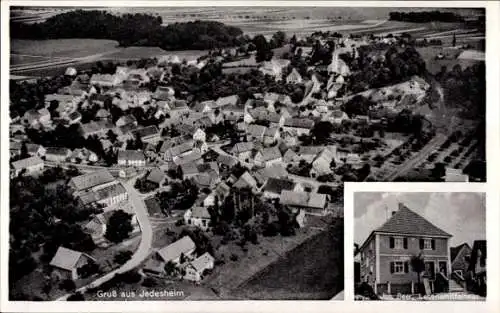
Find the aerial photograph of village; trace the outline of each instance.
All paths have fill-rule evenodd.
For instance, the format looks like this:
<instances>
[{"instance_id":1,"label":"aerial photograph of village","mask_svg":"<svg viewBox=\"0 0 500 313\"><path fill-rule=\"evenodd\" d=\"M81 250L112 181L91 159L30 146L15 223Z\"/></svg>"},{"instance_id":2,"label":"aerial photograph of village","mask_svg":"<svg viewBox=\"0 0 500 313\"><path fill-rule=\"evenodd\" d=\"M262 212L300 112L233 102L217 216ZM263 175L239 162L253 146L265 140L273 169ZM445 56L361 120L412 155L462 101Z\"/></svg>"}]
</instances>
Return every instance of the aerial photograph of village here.
<instances>
[{"instance_id":1,"label":"aerial photograph of village","mask_svg":"<svg viewBox=\"0 0 500 313\"><path fill-rule=\"evenodd\" d=\"M428 301L432 300L463 301L485 301L487 290L486 204L485 193L462 192L408 193L385 192L359 192L354 195L354 220L355 288L356 300L399 300ZM443 214L444 207L447 213Z\"/></svg>"},{"instance_id":2,"label":"aerial photograph of village","mask_svg":"<svg viewBox=\"0 0 500 313\"><path fill-rule=\"evenodd\" d=\"M55 7L10 6L9 149L10 182L9 189L9 299L37 301L200 300L342 300L344 287L344 182L485 182L485 9L364 7ZM467 246L474 251L476 245L471 237Z\"/></svg>"}]
</instances>

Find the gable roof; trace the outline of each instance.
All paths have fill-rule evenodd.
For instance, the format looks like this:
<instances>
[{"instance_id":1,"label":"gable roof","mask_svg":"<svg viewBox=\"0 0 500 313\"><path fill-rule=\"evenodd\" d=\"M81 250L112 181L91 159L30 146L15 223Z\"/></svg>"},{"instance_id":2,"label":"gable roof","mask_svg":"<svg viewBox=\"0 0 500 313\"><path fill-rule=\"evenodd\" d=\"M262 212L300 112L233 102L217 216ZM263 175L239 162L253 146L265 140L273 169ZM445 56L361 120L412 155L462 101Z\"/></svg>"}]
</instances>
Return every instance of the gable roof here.
<instances>
[{"instance_id":1,"label":"gable roof","mask_svg":"<svg viewBox=\"0 0 500 313\"><path fill-rule=\"evenodd\" d=\"M212 256L207 252L205 252L205 253L191 262L191 264L197 272L202 272L206 269L211 267L211 263L215 262L214 261L214 257Z\"/></svg>"},{"instance_id":2,"label":"gable roof","mask_svg":"<svg viewBox=\"0 0 500 313\"><path fill-rule=\"evenodd\" d=\"M326 202L326 195L324 194L290 191L292 190L282 190L280 197L280 203L284 205L288 205L305 207L321 209L325 208Z\"/></svg>"},{"instance_id":3,"label":"gable roof","mask_svg":"<svg viewBox=\"0 0 500 313\"><path fill-rule=\"evenodd\" d=\"M169 245L164 247L158 251L159 256L166 262L171 261L181 256L182 253L187 254L191 250L195 249L196 246L192 239L188 236L184 236L184 237L173 243Z\"/></svg>"},{"instance_id":4,"label":"gable roof","mask_svg":"<svg viewBox=\"0 0 500 313\"><path fill-rule=\"evenodd\" d=\"M160 183L163 179L165 177L165 173L161 170L159 168L155 168L151 170L147 177L147 180L152 182L155 183L160 184Z\"/></svg>"},{"instance_id":5,"label":"gable roof","mask_svg":"<svg viewBox=\"0 0 500 313\"><path fill-rule=\"evenodd\" d=\"M469 250L472 250L468 244L466 243L462 243L461 245L454 247L450 247L450 259L452 263L453 263L455 259L463 248L468 247Z\"/></svg>"},{"instance_id":6,"label":"gable roof","mask_svg":"<svg viewBox=\"0 0 500 313\"><path fill-rule=\"evenodd\" d=\"M194 218L206 219L210 219L210 215L208 209L205 207L199 206L197 206L192 209L192 215L190 215Z\"/></svg>"},{"instance_id":7,"label":"gable roof","mask_svg":"<svg viewBox=\"0 0 500 313\"><path fill-rule=\"evenodd\" d=\"M291 180L285 179L281 179L270 177L267 181L262 190L275 193L280 194L282 190L293 190L296 184Z\"/></svg>"},{"instance_id":8,"label":"gable roof","mask_svg":"<svg viewBox=\"0 0 500 313\"><path fill-rule=\"evenodd\" d=\"M245 173L240 176L240 177L233 185L234 188L238 188L255 187L257 184L257 182L253 176L247 171Z\"/></svg>"},{"instance_id":9,"label":"gable roof","mask_svg":"<svg viewBox=\"0 0 500 313\"><path fill-rule=\"evenodd\" d=\"M400 209L393 214L390 219L374 232L395 233L400 233L417 235L434 236L450 237L452 236L431 223L427 220L404 205L400 205Z\"/></svg>"},{"instance_id":10,"label":"gable roof","mask_svg":"<svg viewBox=\"0 0 500 313\"><path fill-rule=\"evenodd\" d=\"M287 118L285 121L284 126L289 127L298 128L311 129L314 125L314 121L310 119L304 118Z\"/></svg>"},{"instance_id":11,"label":"gable roof","mask_svg":"<svg viewBox=\"0 0 500 313\"><path fill-rule=\"evenodd\" d=\"M251 150L255 147L254 146L253 142L239 142L235 144L231 150L231 152L239 154L240 153L246 152Z\"/></svg>"},{"instance_id":12,"label":"gable roof","mask_svg":"<svg viewBox=\"0 0 500 313\"><path fill-rule=\"evenodd\" d=\"M278 147L274 146L276 147L271 147L262 149L260 152L262 155L262 161L269 161L278 159L282 157L281 153Z\"/></svg>"},{"instance_id":13,"label":"gable roof","mask_svg":"<svg viewBox=\"0 0 500 313\"><path fill-rule=\"evenodd\" d=\"M118 152L118 160L129 160L144 161L145 159L144 153L142 151L132 150L121 150L119 151Z\"/></svg>"},{"instance_id":14,"label":"gable roof","mask_svg":"<svg viewBox=\"0 0 500 313\"><path fill-rule=\"evenodd\" d=\"M60 246L52 259L50 263L51 266L57 267L65 270L72 271L83 254L84 253L76 251Z\"/></svg>"},{"instance_id":15,"label":"gable roof","mask_svg":"<svg viewBox=\"0 0 500 313\"><path fill-rule=\"evenodd\" d=\"M81 175L71 178L70 182L77 191L88 189L93 187L111 182L115 180L108 170L104 169L105 170L101 170Z\"/></svg>"},{"instance_id":16,"label":"gable roof","mask_svg":"<svg viewBox=\"0 0 500 313\"><path fill-rule=\"evenodd\" d=\"M42 159L37 156L32 156L34 157L30 157L13 162L12 163L12 167L17 170L22 169L23 169L36 165L42 164L44 163Z\"/></svg>"}]
</instances>

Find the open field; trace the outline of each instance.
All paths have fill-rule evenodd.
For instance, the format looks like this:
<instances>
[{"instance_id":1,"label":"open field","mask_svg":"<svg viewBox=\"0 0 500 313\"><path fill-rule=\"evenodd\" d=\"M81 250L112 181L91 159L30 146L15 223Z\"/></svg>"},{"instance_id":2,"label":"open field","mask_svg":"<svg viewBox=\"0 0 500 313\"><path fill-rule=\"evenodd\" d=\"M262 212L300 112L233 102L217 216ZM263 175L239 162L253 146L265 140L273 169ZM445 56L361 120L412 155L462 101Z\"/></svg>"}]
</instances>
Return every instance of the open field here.
<instances>
[{"instance_id":1,"label":"open field","mask_svg":"<svg viewBox=\"0 0 500 313\"><path fill-rule=\"evenodd\" d=\"M32 55L50 57L59 57L72 58L85 57L90 55L118 51L118 43L112 40L96 39L63 39L41 40L33 40L11 39L11 54L17 54Z\"/></svg>"},{"instance_id":2,"label":"open field","mask_svg":"<svg viewBox=\"0 0 500 313\"><path fill-rule=\"evenodd\" d=\"M307 299L312 300L329 299L344 289L342 269L338 267L338 263L343 263L343 256L340 252L343 247L343 238L336 238L337 233L333 228L319 234L288 253L244 284L239 286L233 293L237 298L252 299L269 299L276 300ZM333 227L343 227L337 225Z\"/></svg>"}]
</instances>

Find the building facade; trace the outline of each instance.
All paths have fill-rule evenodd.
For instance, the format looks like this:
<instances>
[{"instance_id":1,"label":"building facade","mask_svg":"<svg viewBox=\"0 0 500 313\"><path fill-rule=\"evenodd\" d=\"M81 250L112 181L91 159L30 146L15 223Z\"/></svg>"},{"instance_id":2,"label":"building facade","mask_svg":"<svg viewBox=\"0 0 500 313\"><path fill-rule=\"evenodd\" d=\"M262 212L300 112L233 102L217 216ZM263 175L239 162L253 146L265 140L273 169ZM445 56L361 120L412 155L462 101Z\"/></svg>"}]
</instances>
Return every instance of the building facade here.
<instances>
[{"instance_id":1,"label":"building facade","mask_svg":"<svg viewBox=\"0 0 500 313\"><path fill-rule=\"evenodd\" d=\"M360 267L361 281L369 283L375 291L393 293L412 293L416 287L414 285L418 280L418 275L411 266L411 257L421 255L425 265L425 269L421 274L420 282L427 278L431 287L438 274L448 279L451 273L451 267L449 241L451 235L440 229L402 204L400 204L398 211L394 212L390 219L380 227L372 232L360 249L361 258Z\"/></svg>"}]
</instances>

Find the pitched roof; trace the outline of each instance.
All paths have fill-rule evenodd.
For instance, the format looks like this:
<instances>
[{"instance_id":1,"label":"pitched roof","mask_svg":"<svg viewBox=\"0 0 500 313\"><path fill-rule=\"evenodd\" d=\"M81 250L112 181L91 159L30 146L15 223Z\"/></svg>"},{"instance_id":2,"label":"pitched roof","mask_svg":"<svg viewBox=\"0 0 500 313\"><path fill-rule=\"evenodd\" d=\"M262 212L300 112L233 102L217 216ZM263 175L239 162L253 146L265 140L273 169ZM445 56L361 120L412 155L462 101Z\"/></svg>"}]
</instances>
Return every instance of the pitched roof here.
<instances>
[{"instance_id":1,"label":"pitched roof","mask_svg":"<svg viewBox=\"0 0 500 313\"><path fill-rule=\"evenodd\" d=\"M314 125L314 121L306 118L289 118L285 120L284 126L296 128L300 128L311 129Z\"/></svg>"},{"instance_id":2,"label":"pitched roof","mask_svg":"<svg viewBox=\"0 0 500 313\"><path fill-rule=\"evenodd\" d=\"M267 128L265 126L254 124L250 124L247 129L247 133L254 137L263 137L264 134Z\"/></svg>"},{"instance_id":3,"label":"pitched roof","mask_svg":"<svg viewBox=\"0 0 500 313\"><path fill-rule=\"evenodd\" d=\"M126 193L126 189L124 187L121 183L117 183L117 184L110 185L98 190L95 192L95 196L97 201L107 199Z\"/></svg>"},{"instance_id":4,"label":"pitched roof","mask_svg":"<svg viewBox=\"0 0 500 313\"><path fill-rule=\"evenodd\" d=\"M283 190L293 190L295 186L295 182L291 181L293 180L283 179L274 178L270 177L267 181L263 188L264 191L272 192L274 193L281 194L282 189Z\"/></svg>"},{"instance_id":5,"label":"pitched roof","mask_svg":"<svg viewBox=\"0 0 500 313\"><path fill-rule=\"evenodd\" d=\"M83 253L76 251L60 246L51 261L49 265L56 267L66 270L71 271L76 265L78 261L81 257Z\"/></svg>"},{"instance_id":6,"label":"pitched roof","mask_svg":"<svg viewBox=\"0 0 500 313\"><path fill-rule=\"evenodd\" d=\"M194 151L186 155L178 157L174 160L174 162L176 165L180 165L192 162L194 162L201 159L202 158L202 154L198 151Z\"/></svg>"},{"instance_id":7,"label":"pitched roof","mask_svg":"<svg viewBox=\"0 0 500 313\"><path fill-rule=\"evenodd\" d=\"M162 181L165 176L165 173L161 170L159 168L155 168L151 170L147 177L147 180L158 184Z\"/></svg>"},{"instance_id":8,"label":"pitched roof","mask_svg":"<svg viewBox=\"0 0 500 313\"><path fill-rule=\"evenodd\" d=\"M209 219L210 219L210 215L207 208L206 207L198 206L197 206L192 209L192 215L190 215L194 218Z\"/></svg>"},{"instance_id":9,"label":"pitched roof","mask_svg":"<svg viewBox=\"0 0 500 313\"><path fill-rule=\"evenodd\" d=\"M205 252L205 253L191 262L191 264L197 272L202 272L206 269L210 268L212 264L214 261L214 257L212 256L207 252Z\"/></svg>"},{"instance_id":10,"label":"pitched roof","mask_svg":"<svg viewBox=\"0 0 500 313\"><path fill-rule=\"evenodd\" d=\"M78 191L88 189L93 187L111 182L116 179L105 169L97 171L81 175L71 178L70 183L74 186L72 187Z\"/></svg>"},{"instance_id":11,"label":"pitched roof","mask_svg":"<svg viewBox=\"0 0 500 313\"><path fill-rule=\"evenodd\" d=\"M145 157L143 152L142 151L132 150L121 150L119 151L118 152L118 159L133 160L137 160L141 161L145 160Z\"/></svg>"},{"instance_id":12,"label":"pitched roof","mask_svg":"<svg viewBox=\"0 0 500 313\"><path fill-rule=\"evenodd\" d=\"M237 154L249 151L253 149L254 147L254 146L253 142L239 142L235 144L232 149L232 152Z\"/></svg>"},{"instance_id":13,"label":"pitched roof","mask_svg":"<svg viewBox=\"0 0 500 313\"><path fill-rule=\"evenodd\" d=\"M182 253L187 254L191 250L195 249L196 246L192 239L188 236L184 236L184 237L173 243L159 250L158 249L158 253L165 262L171 261L181 256Z\"/></svg>"},{"instance_id":14,"label":"pitched roof","mask_svg":"<svg viewBox=\"0 0 500 313\"><path fill-rule=\"evenodd\" d=\"M454 263L453 262L461 250L462 248L467 247L471 250L470 246L466 243L462 243L462 244L455 247L450 247L450 259L452 263Z\"/></svg>"},{"instance_id":15,"label":"pitched roof","mask_svg":"<svg viewBox=\"0 0 500 313\"><path fill-rule=\"evenodd\" d=\"M235 166L238 162L235 158L227 155L220 154L217 158L217 163L219 163L226 166L231 167Z\"/></svg>"},{"instance_id":16,"label":"pitched roof","mask_svg":"<svg viewBox=\"0 0 500 313\"><path fill-rule=\"evenodd\" d=\"M412 234L416 235L437 236L451 237L451 235L440 229L418 214L414 212L404 205L400 205L399 210L394 213L389 220L382 225L382 226L375 230L375 232L396 233Z\"/></svg>"},{"instance_id":17,"label":"pitched roof","mask_svg":"<svg viewBox=\"0 0 500 313\"><path fill-rule=\"evenodd\" d=\"M281 158L282 156L280 150L275 146L276 147L271 147L262 149L260 153L262 154L262 160L265 161L275 160Z\"/></svg>"},{"instance_id":18,"label":"pitched roof","mask_svg":"<svg viewBox=\"0 0 500 313\"><path fill-rule=\"evenodd\" d=\"M289 190L282 190L280 197L280 203L284 205L288 205L305 207L321 209L325 208L326 200L326 195L324 194L291 191Z\"/></svg>"},{"instance_id":19,"label":"pitched roof","mask_svg":"<svg viewBox=\"0 0 500 313\"><path fill-rule=\"evenodd\" d=\"M257 183L254 177L253 177L248 171L243 174L240 177L233 185L234 188L238 188L255 187Z\"/></svg>"},{"instance_id":20,"label":"pitched roof","mask_svg":"<svg viewBox=\"0 0 500 313\"><path fill-rule=\"evenodd\" d=\"M42 164L43 164L43 160L37 156L32 156L34 157L31 157L12 162L12 167L17 170L24 169L35 165Z\"/></svg>"},{"instance_id":21,"label":"pitched roof","mask_svg":"<svg viewBox=\"0 0 500 313\"><path fill-rule=\"evenodd\" d=\"M131 131L132 135L137 136L137 135L141 137L142 138L149 137L147 136L159 135L159 131L157 127L153 125L152 125L150 126L149 126L141 128Z\"/></svg>"},{"instance_id":22,"label":"pitched roof","mask_svg":"<svg viewBox=\"0 0 500 313\"><path fill-rule=\"evenodd\" d=\"M232 96L220 97L216 100L216 106L219 107L227 105L234 105L238 104L239 100L239 99L238 95L230 95Z\"/></svg>"}]
</instances>

